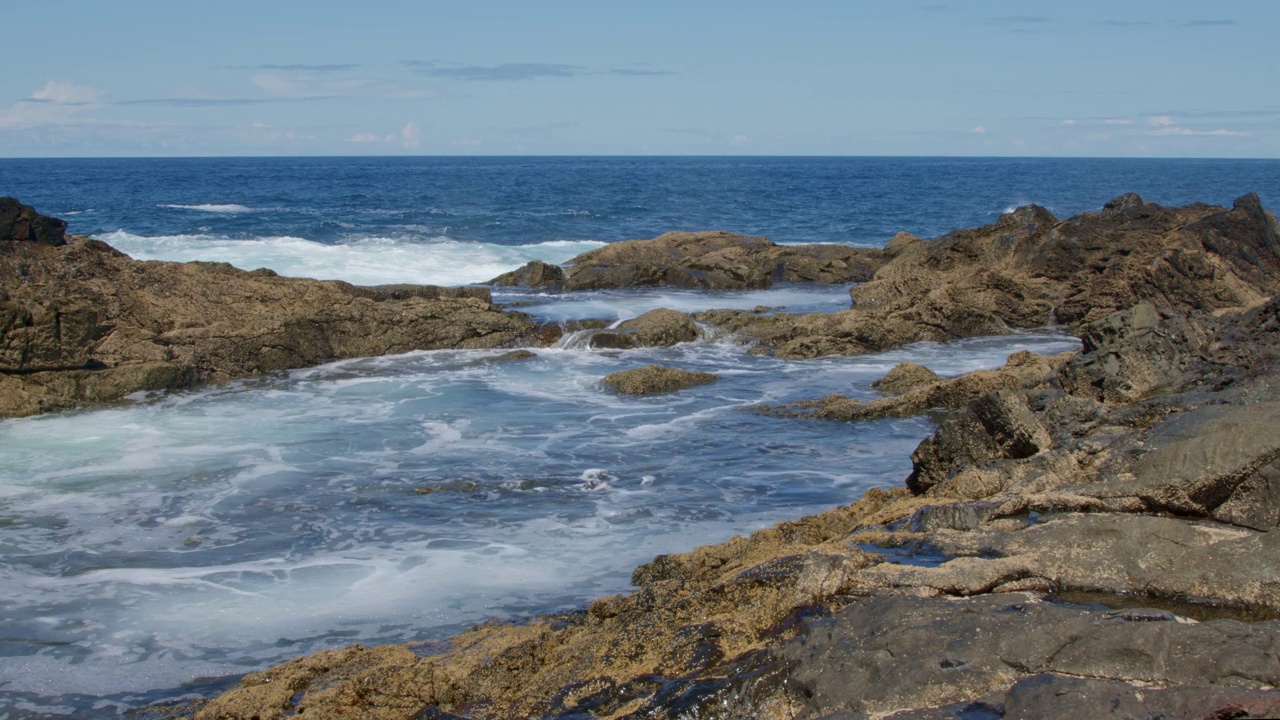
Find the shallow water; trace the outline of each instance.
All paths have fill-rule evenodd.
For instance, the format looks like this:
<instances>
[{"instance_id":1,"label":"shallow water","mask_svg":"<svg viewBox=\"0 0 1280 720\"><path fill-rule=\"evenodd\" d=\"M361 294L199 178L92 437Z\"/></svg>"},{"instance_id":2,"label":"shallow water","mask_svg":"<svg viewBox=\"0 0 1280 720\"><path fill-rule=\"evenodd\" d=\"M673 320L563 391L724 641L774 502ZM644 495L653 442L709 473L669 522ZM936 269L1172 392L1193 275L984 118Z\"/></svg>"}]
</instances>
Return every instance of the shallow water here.
<instances>
[{"instance_id":1,"label":"shallow water","mask_svg":"<svg viewBox=\"0 0 1280 720\"><path fill-rule=\"evenodd\" d=\"M435 351L352 361L196 392L135 399L116 407L0 422L0 580L8 590L0 601L0 713L20 717L19 702L107 717L124 706L175 695L197 678L241 673L324 647L440 638L482 619L581 606L592 597L626 590L631 569L659 553L681 551L853 500L869 487L898 485L909 471L909 453L932 429L923 417L857 424L759 417L740 408L838 392L869 397L869 383L906 358L947 376L998 365L1016 348L1048 352L1077 347L1074 337L1030 334L914 346L878 355L791 363L754 355L730 341L621 352L549 348L524 361L500 360L501 351ZM578 314L587 302L595 316L630 318L654 303L697 309L728 304L838 304L842 288L791 288L726 296L674 291L615 292L550 298L547 306L523 308L547 316ZM609 372L654 362L718 373L721 381L654 399L620 397L601 390L597 380Z\"/></svg>"}]
</instances>

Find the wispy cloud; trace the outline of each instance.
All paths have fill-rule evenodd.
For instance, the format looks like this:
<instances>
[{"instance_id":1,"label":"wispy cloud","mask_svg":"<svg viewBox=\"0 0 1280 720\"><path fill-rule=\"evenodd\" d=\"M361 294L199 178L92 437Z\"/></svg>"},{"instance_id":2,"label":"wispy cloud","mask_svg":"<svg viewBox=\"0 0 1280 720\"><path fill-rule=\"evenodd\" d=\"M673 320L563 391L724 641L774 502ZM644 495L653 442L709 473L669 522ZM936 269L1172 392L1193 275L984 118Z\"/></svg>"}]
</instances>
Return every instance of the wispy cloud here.
<instances>
[{"instance_id":1,"label":"wispy cloud","mask_svg":"<svg viewBox=\"0 0 1280 720\"><path fill-rule=\"evenodd\" d=\"M1197 20L1192 20L1179 24L1178 27L1183 28L1196 28L1211 27L1232 26L1237 25L1237 21L1230 19L1199 19Z\"/></svg>"},{"instance_id":2,"label":"wispy cloud","mask_svg":"<svg viewBox=\"0 0 1280 720\"><path fill-rule=\"evenodd\" d=\"M241 106L288 102L306 102L335 99L333 95L323 95L319 96L279 97L176 97L131 99L118 101L112 104L123 106L140 105L147 105L189 108L229 106Z\"/></svg>"},{"instance_id":3,"label":"wispy cloud","mask_svg":"<svg viewBox=\"0 0 1280 720\"><path fill-rule=\"evenodd\" d=\"M569 121L560 121L541 125L514 127L505 129L505 133L511 136L539 140L554 139L560 131L576 127L578 123Z\"/></svg>"}]
</instances>

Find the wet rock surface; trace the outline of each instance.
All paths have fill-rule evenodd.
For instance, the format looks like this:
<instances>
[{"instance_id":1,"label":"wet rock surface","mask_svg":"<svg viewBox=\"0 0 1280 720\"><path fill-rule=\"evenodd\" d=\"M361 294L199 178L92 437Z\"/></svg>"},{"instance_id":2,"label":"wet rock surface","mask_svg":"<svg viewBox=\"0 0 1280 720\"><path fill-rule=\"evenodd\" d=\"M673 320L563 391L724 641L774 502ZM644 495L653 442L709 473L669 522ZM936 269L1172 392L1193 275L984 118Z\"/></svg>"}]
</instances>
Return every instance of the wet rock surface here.
<instances>
[{"instance_id":1,"label":"wet rock surface","mask_svg":"<svg viewBox=\"0 0 1280 720\"><path fill-rule=\"evenodd\" d=\"M719 378L712 373L691 371L654 365L650 365L645 367L625 370L609 374L600 381L602 385L620 394L627 395L649 395L673 392L686 388L714 382Z\"/></svg>"},{"instance_id":2,"label":"wet rock surface","mask_svg":"<svg viewBox=\"0 0 1280 720\"><path fill-rule=\"evenodd\" d=\"M101 242L85 238L62 239L63 223L5 204L0 249L0 416L20 416L116 400L134 392L183 388L349 358L439 348L494 348L522 344L535 325L527 315L503 312L492 305L487 289L419 286L360 287L341 282L278 277L272 270L241 271L223 263L138 262Z\"/></svg>"},{"instance_id":3,"label":"wet rock surface","mask_svg":"<svg viewBox=\"0 0 1280 720\"><path fill-rule=\"evenodd\" d=\"M1204 206L1166 210L1126 195L1086 218L1059 223L1041 209L1023 210L988 228L949 235L945 243L904 240L893 263L916 256L920 266L972 271L1020 254L1039 275L1026 278L1027 313L1072 312L1084 349L1054 359L1019 353L997 373L922 383L872 402L951 410L913 456L914 470L901 489L869 491L852 504L685 553L660 556L633 572L634 593L598 599L581 612L478 626L427 653L407 647L349 648L292 661L255 675L195 711L194 718L319 717L799 718L1266 717L1280 707L1280 449L1274 430L1280 420L1280 300L1263 292L1276 278L1269 262L1275 222L1245 197L1230 211ZM1010 323L1005 300L991 294L990 317ZM962 296L979 286L922 289ZM1094 278L1084 280L1074 265L1083 260ZM1129 255L1112 252L1123 239Z\"/></svg>"}]
</instances>

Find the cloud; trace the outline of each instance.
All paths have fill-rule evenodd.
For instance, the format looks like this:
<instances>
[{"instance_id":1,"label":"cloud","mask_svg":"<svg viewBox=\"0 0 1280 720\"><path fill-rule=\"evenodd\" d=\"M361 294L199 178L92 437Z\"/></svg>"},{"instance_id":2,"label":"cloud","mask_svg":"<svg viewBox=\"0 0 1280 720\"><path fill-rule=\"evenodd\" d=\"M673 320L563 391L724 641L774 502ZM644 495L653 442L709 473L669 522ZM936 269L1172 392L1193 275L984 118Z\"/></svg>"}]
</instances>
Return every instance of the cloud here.
<instances>
[{"instance_id":1,"label":"cloud","mask_svg":"<svg viewBox=\"0 0 1280 720\"><path fill-rule=\"evenodd\" d=\"M482 145L482 141L478 139L471 139L458 139L451 142L452 146L478 146Z\"/></svg>"},{"instance_id":2,"label":"cloud","mask_svg":"<svg viewBox=\"0 0 1280 720\"><path fill-rule=\"evenodd\" d=\"M1227 19L1201 19L1199 20L1193 20L1181 23L1178 27L1183 28L1217 27L1226 26L1233 26L1238 24L1235 20Z\"/></svg>"},{"instance_id":3,"label":"cloud","mask_svg":"<svg viewBox=\"0 0 1280 720\"><path fill-rule=\"evenodd\" d=\"M366 143L383 142L383 137L373 133L358 133L346 139L346 142L357 143L361 144Z\"/></svg>"},{"instance_id":4,"label":"cloud","mask_svg":"<svg viewBox=\"0 0 1280 720\"><path fill-rule=\"evenodd\" d=\"M1156 23L1149 21L1136 21L1114 20L1093 21L1092 25L1101 26L1123 28L1154 27Z\"/></svg>"},{"instance_id":5,"label":"cloud","mask_svg":"<svg viewBox=\"0 0 1280 720\"><path fill-rule=\"evenodd\" d=\"M1159 127L1163 127L1172 126L1174 123L1172 117L1168 115L1159 115L1155 116L1150 116L1146 118L1146 124Z\"/></svg>"},{"instance_id":6,"label":"cloud","mask_svg":"<svg viewBox=\"0 0 1280 720\"><path fill-rule=\"evenodd\" d=\"M549 77L571 77L586 73L587 69L579 66L554 63L505 63L493 66L450 64L427 61L410 60L401 62L418 74L436 77L469 81L518 81Z\"/></svg>"},{"instance_id":7,"label":"cloud","mask_svg":"<svg viewBox=\"0 0 1280 720\"><path fill-rule=\"evenodd\" d=\"M206 98L196 97L145 98L119 101L112 104L123 106L136 105L153 105L190 108L247 105L254 105L285 102L305 102L334 99L332 95L281 98L277 97L224 97L220 98L212 97Z\"/></svg>"},{"instance_id":8,"label":"cloud","mask_svg":"<svg viewBox=\"0 0 1280 720\"><path fill-rule=\"evenodd\" d=\"M1067 126L1076 125L1077 121L1074 119L1064 119L1061 124Z\"/></svg>"},{"instance_id":9,"label":"cloud","mask_svg":"<svg viewBox=\"0 0 1280 720\"><path fill-rule=\"evenodd\" d=\"M1135 122L1129 119L1115 118L1108 118L1103 120L1104 125L1131 125Z\"/></svg>"},{"instance_id":10,"label":"cloud","mask_svg":"<svg viewBox=\"0 0 1280 720\"><path fill-rule=\"evenodd\" d=\"M7 111L0 112L0 129L28 129L52 125L64 126L90 124L102 122L79 116L84 110L101 106L104 93L98 89L68 81L56 81L50 80L41 88L32 92L29 97L14 102Z\"/></svg>"},{"instance_id":11,"label":"cloud","mask_svg":"<svg viewBox=\"0 0 1280 720\"><path fill-rule=\"evenodd\" d=\"M968 132L972 133L979 134L984 134L988 132L984 126L979 125L973 128Z\"/></svg>"},{"instance_id":12,"label":"cloud","mask_svg":"<svg viewBox=\"0 0 1280 720\"><path fill-rule=\"evenodd\" d=\"M734 143L740 144L749 142L749 137L744 134L736 134L730 139Z\"/></svg>"},{"instance_id":13,"label":"cloud","mask_svg":"<svg viewBox=\"0 0 1280 720\"><path fill-rule=\"evenodd\" d=\"M1249 135L1251 133L1239 131L1235 131L1223 128L1203 131L1195 130L1189 128L1176 126L1168 126L1158 128L1147 133L1153 136L1221 136L1240 137Z\"/></svg>"},{"instance_id":14,"label":"cloud","mask_svg":"<svg viewBox=\"0 0 1280 720\"><path fill-rule=\"evenodd\" d=\"M412 150L420 148L421 144L421 131L417 123L410 121L402 129L400 135L400 139L402 146L406 149Z\"/></svg>"},{"instance_id":15,"label":"cloud","mask_svg":"<svg viewBox=\"0 0 1280 720\"><path fill-rule=\"evenodd\" d=\"M33 100L65 105L81 105L94 103L100 100L103 94L100 90L87 86L68 81L57 81L49 80L42 89L33 92L30 97Z\"/></svg>"}]
</instances>

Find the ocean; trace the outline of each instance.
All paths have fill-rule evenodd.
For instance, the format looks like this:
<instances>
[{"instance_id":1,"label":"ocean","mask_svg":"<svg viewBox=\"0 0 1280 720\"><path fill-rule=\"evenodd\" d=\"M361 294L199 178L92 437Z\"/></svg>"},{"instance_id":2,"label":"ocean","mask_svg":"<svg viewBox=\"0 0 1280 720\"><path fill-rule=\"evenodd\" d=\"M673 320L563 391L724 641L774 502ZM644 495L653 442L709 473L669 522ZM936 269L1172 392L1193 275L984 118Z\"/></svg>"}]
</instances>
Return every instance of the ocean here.
<instances>
[{"instance_id":1,"label":"ocean","mask_svg":"<svg viewBox=\"0 0 1280 720\"><path fill-rule=\"evenodd\" d=\"M35 717L115 717L149 702L212 693L236 676L302 654L347 644L438 640L484 619L582 607L595 596L627 591L630 571L656 554L686 550L854 500L868 488L898 486L910 470L909 453L934 428L927 416L855 424L761 417L741 408L835 393L872 398L870 383L907 358L948 376L999 365L1015 349L1055 352L1078 347L1076 339L1050 328L1018 335L916 345L877 355L790 362L753 354L724 337L659 349L592 351L568 340L523 363L495 362L496 351L435 351L357 360L82 411L0 422L0 720ZM679 230L720 229L767 236L779 243L830 242L879 247L901 229L926 237L993 221L1018 205L1036 202L1060 217L1091 209L1126 191L1166 204L1218 203L1255 190L1270 210L1280 199L1280 161L887 158L230 158L172 159L0 160L0 191L69 221L71 232L95 236L140 259L226 261L239 267L361 283L478 284L533 259L559 263L604 243ZM501 288L494 298L547 320L626 319L653 308L781 307L791 311L830 311L848 307L847 287L793 285L759 291L712 293L658 288L567 294ZM651 363L716 372L720 382L662 397L624 398L602 391L597 381L609 372Z\"/></svg>"}]
</instances>

